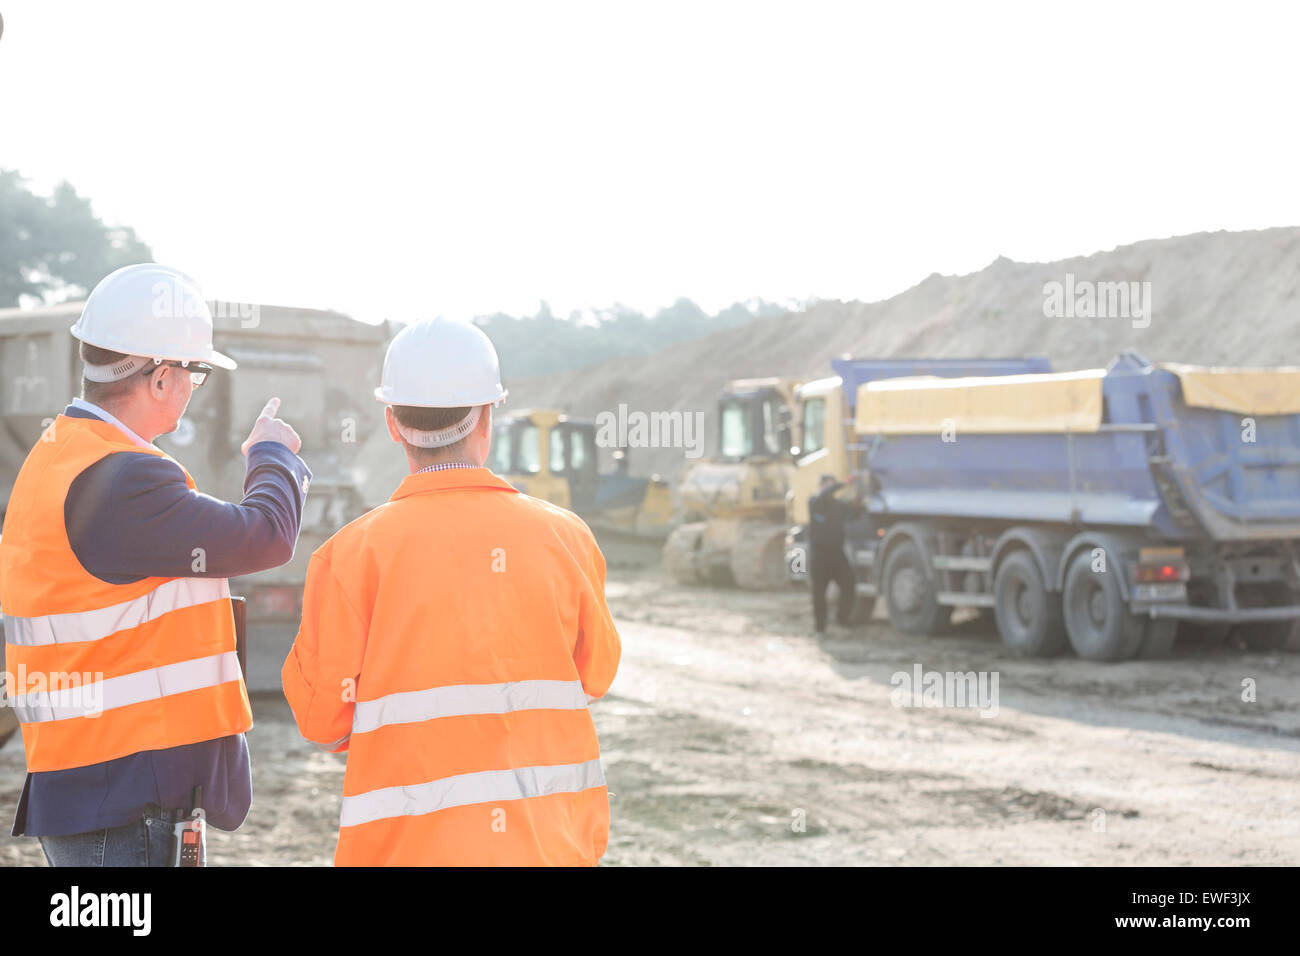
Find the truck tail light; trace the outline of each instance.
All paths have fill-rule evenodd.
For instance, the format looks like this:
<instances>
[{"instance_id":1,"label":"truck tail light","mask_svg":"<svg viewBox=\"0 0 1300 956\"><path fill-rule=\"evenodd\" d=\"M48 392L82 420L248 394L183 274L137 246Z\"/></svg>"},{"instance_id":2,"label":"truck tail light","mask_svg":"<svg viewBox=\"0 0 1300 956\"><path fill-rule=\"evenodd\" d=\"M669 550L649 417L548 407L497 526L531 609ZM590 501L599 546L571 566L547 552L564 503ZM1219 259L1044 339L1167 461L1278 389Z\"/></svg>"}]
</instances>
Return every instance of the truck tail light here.
<instances>
[{"instance_id":1,"label":"truck tail light","mask_svg":"<svg viewBox=\"0 0 1300 956\"><path fill-rule=\"evenodd\" d=\"M1139 550L1139 559L1135 574L1135 580L1140 583L1162 583L1185 582L1190 579L1190 567L1186 560L1184 550L1180 548L1149 548Z\"/></svg>"}]
</instances>

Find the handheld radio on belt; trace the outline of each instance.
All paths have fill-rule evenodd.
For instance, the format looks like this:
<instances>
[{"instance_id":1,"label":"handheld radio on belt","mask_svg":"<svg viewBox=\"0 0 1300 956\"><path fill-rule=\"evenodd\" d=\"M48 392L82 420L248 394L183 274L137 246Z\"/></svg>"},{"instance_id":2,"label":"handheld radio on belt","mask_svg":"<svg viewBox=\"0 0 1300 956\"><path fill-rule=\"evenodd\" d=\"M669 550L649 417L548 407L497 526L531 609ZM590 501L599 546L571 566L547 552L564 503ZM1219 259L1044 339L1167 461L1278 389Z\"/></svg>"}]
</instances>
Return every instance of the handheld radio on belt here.
<instances>
[{"instance_id":1,"label":"handheld radio on belt","mask_svg":"<svg viewBox=\"0 0 1300 956\"><path fill-rule=\"evenodd\" d=\"M206 867L206 824L205 813L201 806L202 788L196 785L192 797L193 807L188 812L182 809L174 811L171 816L173 823L172 858L172 867Z\"/></svg>"}]
</instances>

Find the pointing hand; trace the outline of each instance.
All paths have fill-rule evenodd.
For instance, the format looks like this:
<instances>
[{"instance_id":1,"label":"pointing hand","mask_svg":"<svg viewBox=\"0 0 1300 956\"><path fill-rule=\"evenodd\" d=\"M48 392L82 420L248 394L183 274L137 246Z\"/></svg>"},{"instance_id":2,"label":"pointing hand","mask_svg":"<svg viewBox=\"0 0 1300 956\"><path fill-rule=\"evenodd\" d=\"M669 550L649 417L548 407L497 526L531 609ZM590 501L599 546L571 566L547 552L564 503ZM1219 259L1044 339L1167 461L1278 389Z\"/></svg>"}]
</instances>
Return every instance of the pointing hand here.
<instances>
[{"instance_id":1,"label":"pointing hand","mask_svg":"<svg viewBox=\"0 0 1300 956\"><path fill-rule=\"evenodd\" d=\"M297 454L301 447L301 439L290 425L275 416L281 403L279 397L273 397L266 404L254 424L249 436L241 446L241 452L246 455L251 445L263 441L277 441L289 448L291 452Z\"/></svg>"}]
</instances>

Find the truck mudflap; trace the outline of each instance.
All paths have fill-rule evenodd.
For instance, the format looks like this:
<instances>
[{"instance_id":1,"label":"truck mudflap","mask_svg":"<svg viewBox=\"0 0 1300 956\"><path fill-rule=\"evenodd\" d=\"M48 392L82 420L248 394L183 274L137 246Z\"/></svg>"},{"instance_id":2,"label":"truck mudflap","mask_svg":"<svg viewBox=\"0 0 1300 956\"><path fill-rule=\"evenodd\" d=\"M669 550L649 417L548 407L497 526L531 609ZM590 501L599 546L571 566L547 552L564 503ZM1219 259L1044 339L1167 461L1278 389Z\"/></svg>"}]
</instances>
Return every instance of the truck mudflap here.
<instances>
[{"instance_id":1,"label":"truck mudflap","mask_svg":"<svg viewBox=\"0 0 1300 956\"><path fill-rule=\"evenodd\" d=\"M1231 609L1211 608L1186 605L1157 605L1135 608L1135 612L1157 618L1184 620L1196 623L1243 623L1265 621L1300 620L1300 605Z\"/></svg>"}]
</instances>

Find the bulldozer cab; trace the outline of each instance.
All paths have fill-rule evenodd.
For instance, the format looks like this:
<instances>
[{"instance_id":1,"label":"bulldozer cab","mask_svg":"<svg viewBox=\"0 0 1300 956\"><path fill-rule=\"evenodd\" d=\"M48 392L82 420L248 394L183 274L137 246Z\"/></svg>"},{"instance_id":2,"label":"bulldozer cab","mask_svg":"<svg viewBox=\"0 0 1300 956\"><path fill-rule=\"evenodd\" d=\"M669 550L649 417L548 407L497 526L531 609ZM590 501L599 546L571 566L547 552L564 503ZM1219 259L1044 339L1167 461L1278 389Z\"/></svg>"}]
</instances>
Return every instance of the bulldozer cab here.
<instances>
[{"instance_id":1,"label":"bulldozer cab","mask_svg":"<svg viewBox=\"0 0 1300 956\"><path fill-rule=\"evenodd\" d=\"M782 378L756 378L729 381L718 396L719 422L717 453L713 457L689 463L678 477L675 514L679 524L730 516L780 518L802 428L794 412L796 383Z\"/></svg>"},{"instance_id":2,"label":"bulldozer cab","mask_svg":"<svg viewBox=\"0 0 1300 956\"><path fill-rule=\"evenodd\" d=\"M729 383L719 396L719 460L735 462L758 458L787 458L796 444L797 424L794 415L794 384L785 380L772 378L740 380Z\"/></svg>"},{"instance_id":3,"label":"bulldozer cab","mask_svg":"<svg viewBox=\"0 0 1300 956\"><path fill-rule=\"evenodd\" d=\"M658 538L665 534L671 517L671 501L666 482L656 476L636 479L629 474L626 452L621 449L612 450L613 472L601 473L595 422L570 418L556 410L520 410L494 422L492 447L486 464L493 472L527 494L544 499L581 515L593 528Z\"/></svg>"},{"instance_id":4,"label":"bulldozer cab","mask_svg":"<svg viewBox=\"0 0 1300 956\"><path fill-rule=\"evenodd\" d=\"M598 481L594 423L570 419L556 410L523 410L505 417L494 423L492 447L488 464L492 471L527 493L580 513L595 506Z\"/></svg>"}]
</instances>

